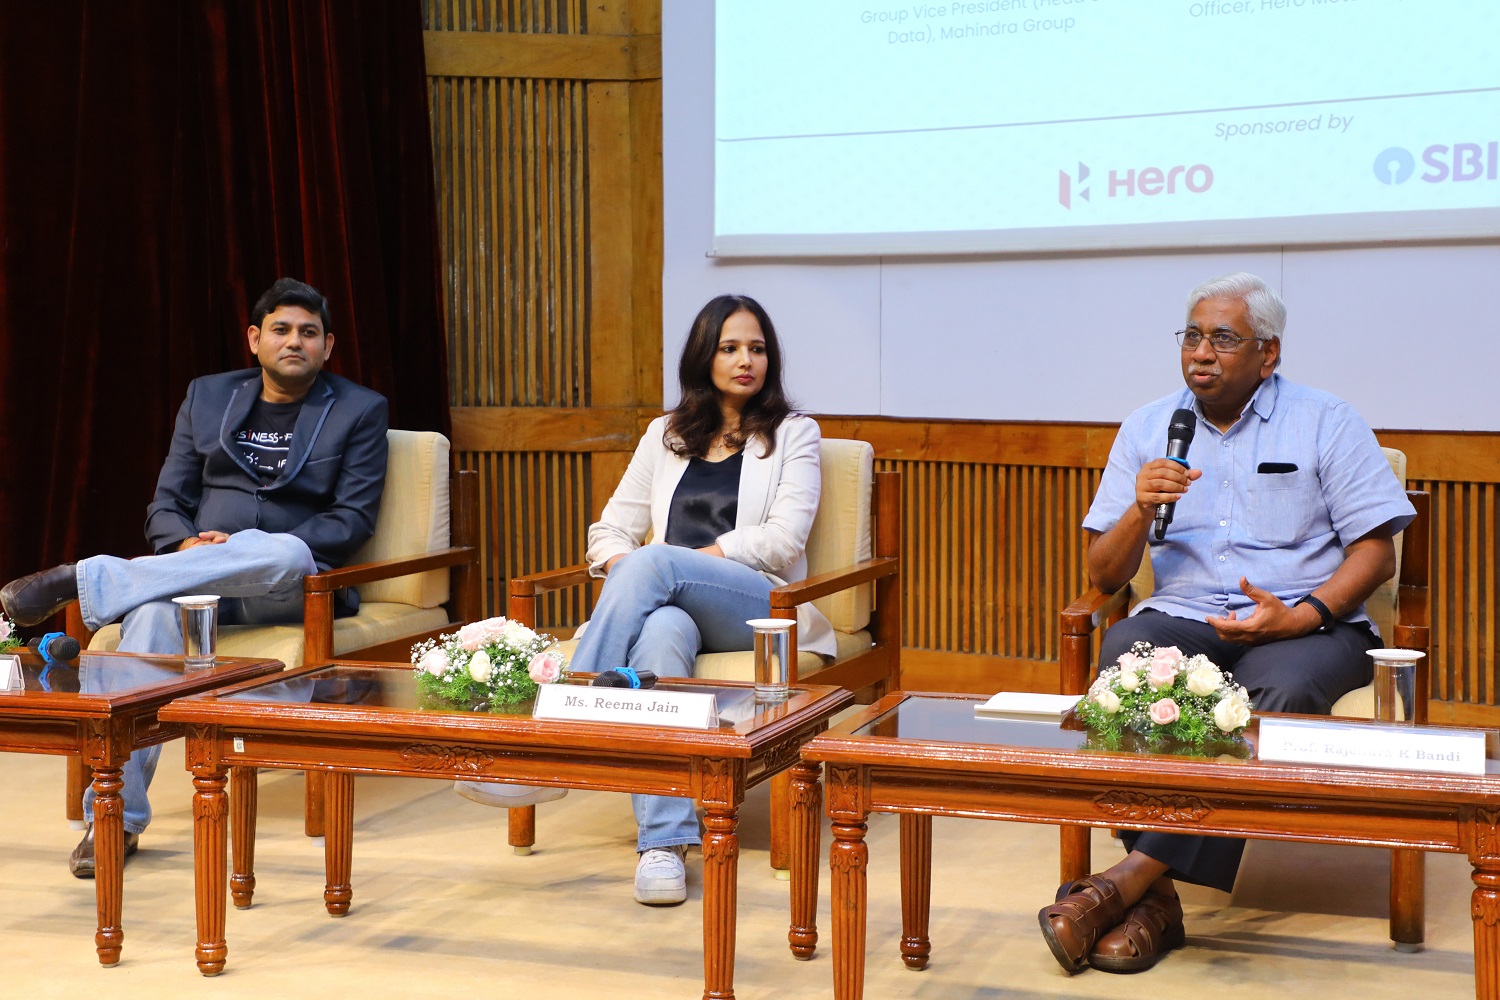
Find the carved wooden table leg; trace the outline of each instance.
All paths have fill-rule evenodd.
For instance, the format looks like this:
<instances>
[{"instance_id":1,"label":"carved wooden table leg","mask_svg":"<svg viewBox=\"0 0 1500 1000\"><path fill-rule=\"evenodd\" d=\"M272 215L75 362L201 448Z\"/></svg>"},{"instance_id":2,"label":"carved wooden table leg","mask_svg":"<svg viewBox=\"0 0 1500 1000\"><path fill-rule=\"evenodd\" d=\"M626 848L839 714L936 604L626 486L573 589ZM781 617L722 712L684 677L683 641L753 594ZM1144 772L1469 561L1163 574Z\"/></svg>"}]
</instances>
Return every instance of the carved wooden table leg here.
<instances>
[{"instance_id":1,"label":"carved wooden table leg","mask_svg":"<svg viewBox=\"0 0 1500 1000\"><path fill-rule=\"evenodd\" d=\"M791 953L799 960L810 960L814 955L818 938L816 919L818 891L818 860L821 829L821 788L819 784L821 765L815 762L799 762L790 769L791 913L791 922L788 937Z\"/></svg>"},{"instance_id":2,"label":"carved wooden table leg","mask_svg":"<svg viewBox=\"0 0 1500 1000\"><path fill-rule=\"evenodd\" d=\"M1471 896L1471 912L1474 928L1474 945L1476 996L1479 1000L1500 1000L1500 858L1486 858L1475 863L1472 878L1476 886Z\"/></svg>"},{"instance_id":3,"label":"carved wooden table leg","mask_svg":"<svg viewBox=\"0 0 1500 1000\"><path fill-rule=\"evenodd\" d=\"M865 842L868 812L868 772L860 766L829 766L827 781L828 814L832 820L833 842L830 849L832 911L831 915L834 988L835 1000L860 1000L863 992L866 937L868 847Z\"/></svg>"},{"instance_id":4,"label":"carved wooden table leg","mask_svg":"<svg viewBox=\"0 0 1500 1000\"><path fill-rule=\"evenodd\" d=\"M326 882L324 895L326 911L333 916L347 916L352 898L351 870L352 866L353 811L353 773L341 771L324 772L325 798L325 810L324 817Z\"/></svg>"},{"instance_id":5,"label":"carved wooden table leg","mask_svg":"<svg viewBox=\"0 0 1500 1000\"><path fill-rule=\"evenodd\" d=\"M226 815L227 811L226 774L222 768L207 765L193 767L194 869L198 941L195 953L198 969L204 976L216 976L224 970L227 953L225 937L227 844Z\"/></svg>"},{"instance_id":6,"label":"carved wooden table leg","mask_svg":"<svg viewBox=\"0 0 1500 1000\"><path fill-rule=\"evenodd\" d=\"M932 843L932 817L927 815L902 813L900 817L901 888L903 931L901 950L902 959L908 969L921 970L927 967L931 949L929 931Z\"/></svg>"},{"instance_id":7,"label":"carved wooden table leg","mask_svg":"<svg viewBox=\"0 0 1500 1000\"><path fill-rule=\"evenodd\" d=\"M737 808L734 804L705 803L705 835L702 847L704 859L703 884L703 922L705 981L704 1000L734 1000L733 988L737 911L737 865L738 861Z\"/></svg>"},{"instance_id":8,"label":"carved wooden table leg","mask_svg":"<svg viewBox=\"0 0 1500 1000\"><path fill-rule=\"evenodd\" d=\"M535 839L535 805L508 808L508 842L516 855L523 856L531 855Z\"/></svg>"},{"instance_id":9,"label":"carved wooden table leg","mask_svg":"<svg viewBox=\"0 0 1500 1000\"><path fill-rule=\"evenodd\" d=\"M122 767L103 767L95 769L92 783L95 794L93 806L97 921L96 948L100 965L112 966L119 963L124 933L121 926L124 853L123 801L120 793L123 786Z\"/></svg>"},{"instance_id":10,"label":"carved wooden table leg","mask_svg":"<svg viewBox=\"0 0 1500 1000\"><path fill-rule=\"evenodd\" d=\"M229 798L231 814L233 869L230 879L230 891L236 908L245 909L251 906L255 886L254 865L255 830L258 795L258 781L256 769L249 767L233 767L229 773Z\"/></svg>"}]
</instances>

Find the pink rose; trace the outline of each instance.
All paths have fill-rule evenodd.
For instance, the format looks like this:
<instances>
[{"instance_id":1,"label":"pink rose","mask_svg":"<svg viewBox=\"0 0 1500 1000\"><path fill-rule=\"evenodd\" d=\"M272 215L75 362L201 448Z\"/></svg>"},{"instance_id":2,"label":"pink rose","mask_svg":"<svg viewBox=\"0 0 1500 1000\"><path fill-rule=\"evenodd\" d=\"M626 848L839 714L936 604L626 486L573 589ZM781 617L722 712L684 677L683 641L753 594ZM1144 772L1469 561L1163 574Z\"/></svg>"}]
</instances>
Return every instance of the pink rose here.
<instances>
[{"instance_id":1,"label":"pink rose","mask_svg":"<svg viewBox=\"0 0 1500 1000\"><path fill-rule=\"evenodd\" d=\"M1175 681L1182 658L1180 650L1176 647L1162 647L1154 652L1148 668L1148 681L1153 689L1159 689L1170 685Z\"/></svg>"},{"instance_id":2,"label":"pink rose","mask_svg":"<svg viewBox=\"0 0 1500 1000\"><path fill-rule=\"evenodd\" d=\"M1134 653L1126 651L1117 659L1117 663L1123 671L1139 671L1147 666L1149 661L1142 657Z\"/></svg>"},{"instance_id":3,"label":"pink rose","mask_svg":"<svg viewBox=\"0 0 1500 1000\"><path fill-rule=\"evenodd\" d=\"M461 649L468 652L475 652L483 646L488 633L487 625L483 622L474 622L462 626L455 635Z\"/></svg>"},{"instance_id":4,"label":"pink rose","mask_svg":"<svg viewBox=\"0 0 1500 1000\"><path fill-rule=\"evenodd\" d=\"M12 634L12 627L9 621L0 616L0 642L4 642L10 638Z\"/></svg>"},{"instance_id":5,"label":"pink rose","mask_svg":"<svg viewBox=\"0 0 1500 1000\"><path fill-rule=\"evenodd\" d=\"M1168 725L1178 720L1180 714L1178 706L1172 698L1164 698L1151 704L1149 714L1152 722L1158 725Z\"/></svg>"},{"instance_id":6,"label":"pink rose","mask_svg":"<svg viewBox=\"0 0 1500 1000\"><path fill-rule=\"evenodd\" d=\"M529 665L528 672L531 679L538 684L551 683L555 682L561 677L564 664L564 658L560 652L554 648L542 652L533 657Z\"/></svg>"}]
</instances>

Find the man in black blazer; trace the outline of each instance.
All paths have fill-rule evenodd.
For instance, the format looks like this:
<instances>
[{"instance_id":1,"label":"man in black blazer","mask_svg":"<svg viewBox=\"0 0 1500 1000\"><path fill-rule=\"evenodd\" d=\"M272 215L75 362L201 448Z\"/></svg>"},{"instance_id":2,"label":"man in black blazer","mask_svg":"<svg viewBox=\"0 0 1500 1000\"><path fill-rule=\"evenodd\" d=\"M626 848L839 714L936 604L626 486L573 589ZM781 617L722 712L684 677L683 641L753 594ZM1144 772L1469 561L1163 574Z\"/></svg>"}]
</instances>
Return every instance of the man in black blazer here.
<instances>
[{"instance_id":1,"label":"man in black blazer","mask_svg":"<svg viewBox=\"0 0 1500 1000\"><path fill-rule=\"evenodd\" d=\"M258 299L246 335L259 367L194 379L179 411L170 448L146 517L145 533L155 555L130 560L100 555L21 578L0 589L0 605L17 625L37 624L78 599L84 623L92 630L123 616L120 651L178 655L183 649L179 612L171 597L205 593L220 595L220 624L292 622L302 619L302 577L344 563L373 533L387 469L387 403L382 395L321 370L334 348L326 299L313 287L284 277ZM124 770L125 855L133 854L151 815L147 792L160 750L157 746L134 754ZM69 861L74 875L86 878L93 875L93 823ZM338 602L346 612L358 604L352 590ZM84 798L91 819L92 792Z\"/></svg>"}]
</instances>

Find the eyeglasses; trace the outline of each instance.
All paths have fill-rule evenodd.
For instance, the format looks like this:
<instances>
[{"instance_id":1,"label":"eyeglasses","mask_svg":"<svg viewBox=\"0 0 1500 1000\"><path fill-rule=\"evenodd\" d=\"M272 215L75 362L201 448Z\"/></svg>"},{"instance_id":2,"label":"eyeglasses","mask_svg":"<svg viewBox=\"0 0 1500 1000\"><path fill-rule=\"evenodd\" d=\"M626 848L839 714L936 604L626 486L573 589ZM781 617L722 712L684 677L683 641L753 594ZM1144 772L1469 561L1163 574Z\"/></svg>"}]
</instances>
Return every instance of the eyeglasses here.
<instances>
[{"instance_id":1,"label":"eyeglasses","mask_svg":"<svg viewBox=\"0 0 1500 1000\"><path fill-rule=\"evenodd\" d=\"M1259 341L1258 337L1239 337L1224 331L1216 331L1206 337L1214 352L1220 354L1237 352L1243 343L1250 341ZM1200 331L1195 329L1178 330L1174 335L1184 351L1195 351L1206 336Z\"/></svg>"}]
</instances>

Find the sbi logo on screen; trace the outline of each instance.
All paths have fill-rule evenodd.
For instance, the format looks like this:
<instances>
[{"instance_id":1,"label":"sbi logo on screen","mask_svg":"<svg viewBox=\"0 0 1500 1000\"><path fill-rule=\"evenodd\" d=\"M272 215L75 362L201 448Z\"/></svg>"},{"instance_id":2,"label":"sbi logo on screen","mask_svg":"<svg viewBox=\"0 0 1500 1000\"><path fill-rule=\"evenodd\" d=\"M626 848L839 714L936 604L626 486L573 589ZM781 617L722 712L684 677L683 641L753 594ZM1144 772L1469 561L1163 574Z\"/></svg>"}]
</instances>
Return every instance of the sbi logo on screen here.
<instances>
[{"instance_id":1,"label":"sbi logo on screen","mask_svg":"<svg viewBox=\"0 0 1500 1000\"><path fill-rule=\"evenodd\" d=\"M1436 144L1428 146L1422 153L1421 161L1427 168L1418 178L1427 183L1460 182L1500 179L1500 141L1492 141L1485 145L1477 143ZM1401 147L1390 147L1380 152L1374 160L1373 171L1378 182L1388 185L1399 185L1411 179L1416 173L1416 159L1411 152Z\"/></svg>"}]
</instances>

